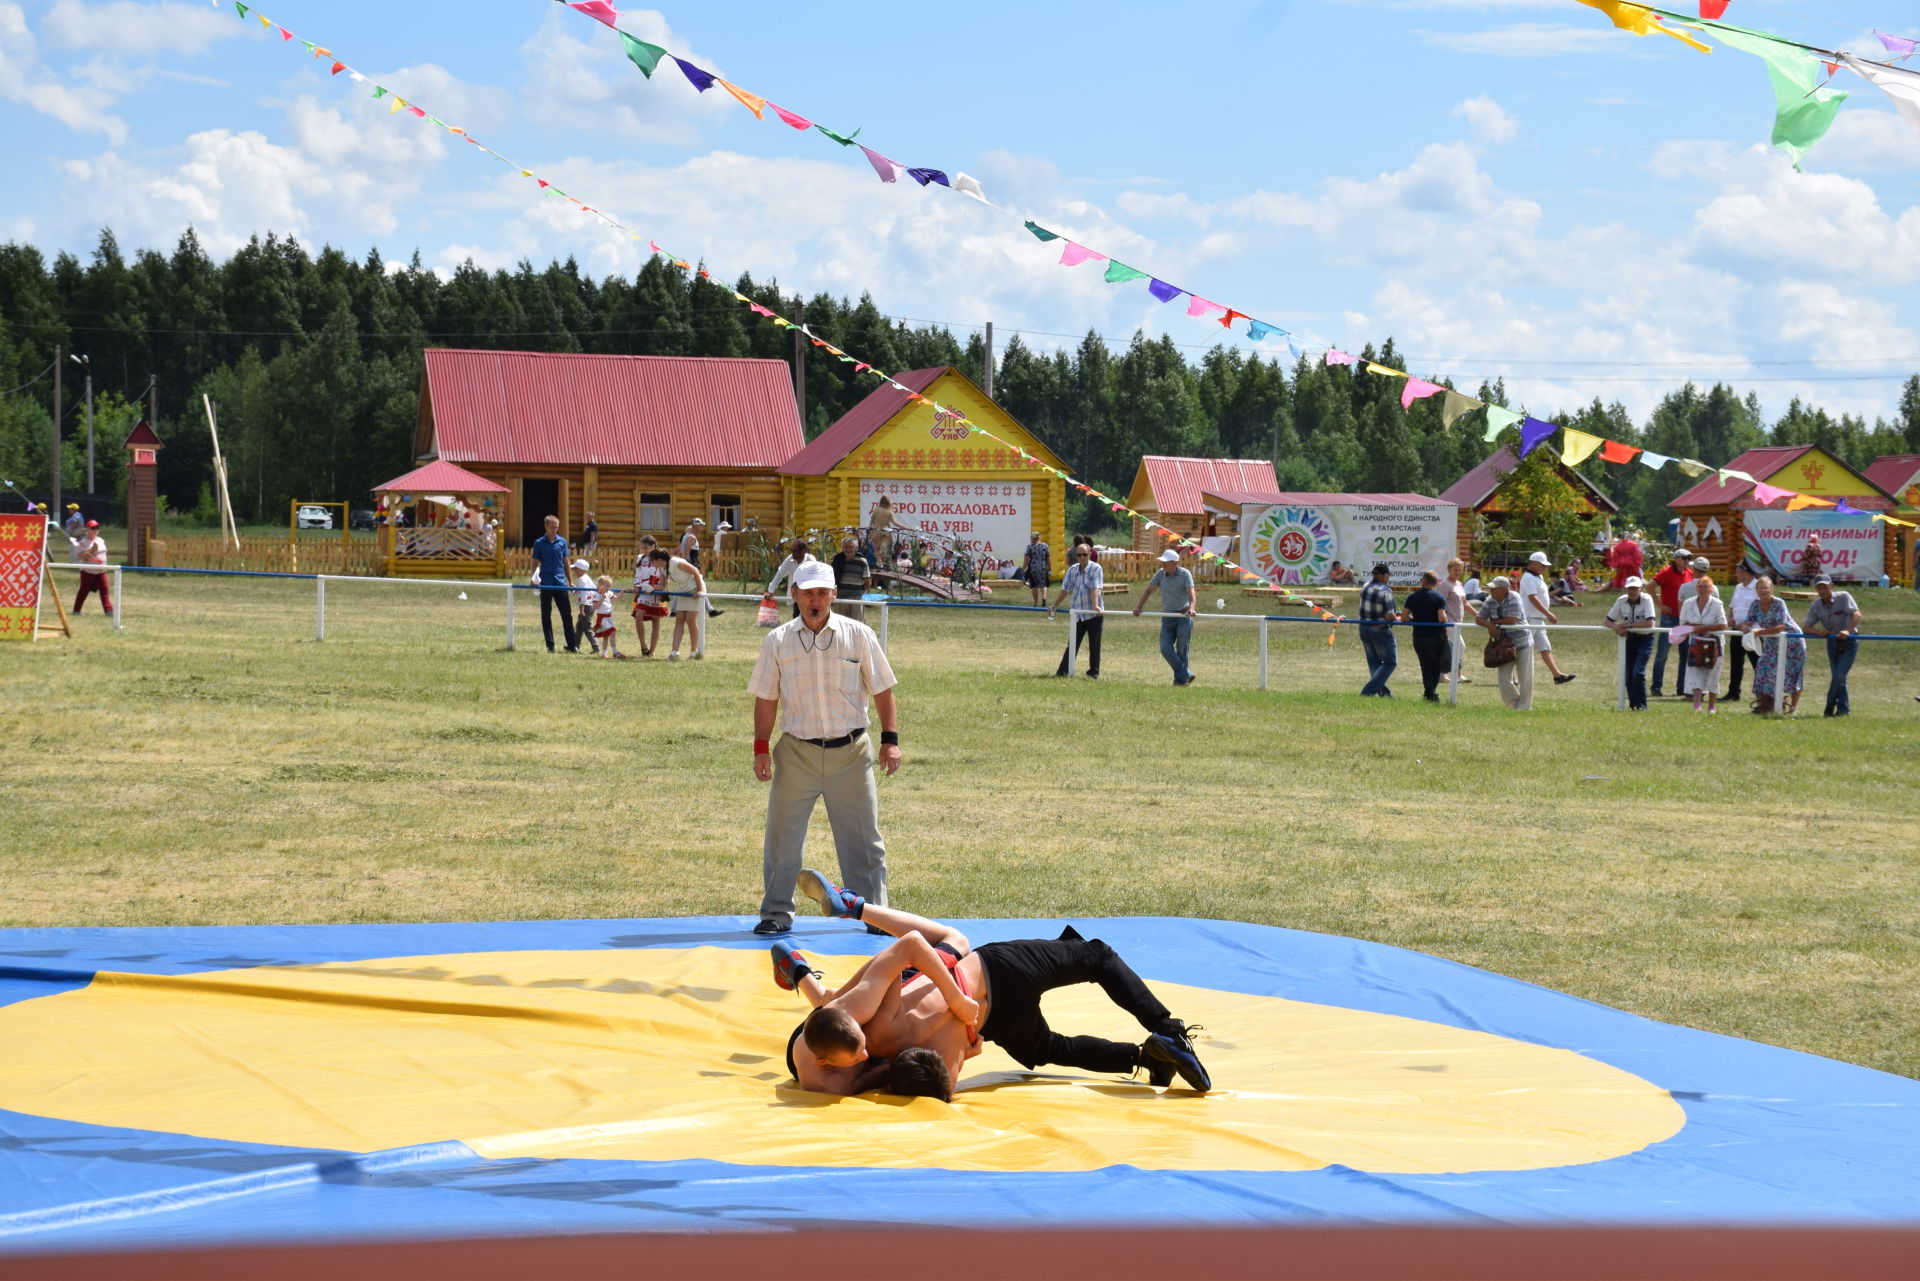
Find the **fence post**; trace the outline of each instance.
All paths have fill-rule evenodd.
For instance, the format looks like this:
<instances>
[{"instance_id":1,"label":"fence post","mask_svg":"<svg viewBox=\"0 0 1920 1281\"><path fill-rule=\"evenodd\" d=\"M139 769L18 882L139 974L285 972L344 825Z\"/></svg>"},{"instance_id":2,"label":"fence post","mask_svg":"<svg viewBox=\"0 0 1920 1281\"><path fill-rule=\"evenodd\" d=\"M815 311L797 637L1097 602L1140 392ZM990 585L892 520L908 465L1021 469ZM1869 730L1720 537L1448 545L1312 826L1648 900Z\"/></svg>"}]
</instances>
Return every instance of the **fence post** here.
<instances>
[{"instance_id":1,"label":"fence post","mask_svg":"<svg viewBox=\"0 0 1920 1281\"><path fill-rule=\"evenodd\" d=\"M1789 632L1784 630L1771 638L1776 642L1775 669L1775 687L1773 709L1773 716L1784 716L1786 712L1785 667L1785 656Z\"/></svg>"},{"instance_id":2,"label":"fence post","mask_svg":"<svg viewBox=\"0 0 1920 1281\"><path fill-rule=\"evenodd\" d=\"M323 576L316 575L316 641L325 641L325 580Z\"/></svg>"},{"instance_id":3,"label":"fence post","mask_svg":"<svg viewBox=\"0 0 1920 1281\"><path fill-rule=\"evenodd\" d=\"M1461 668L1464 651L1464 638L1459 630L1464 623L1450 623L1447 639L1450 656L1449 692L1448 701L1450 706L1457 706Z\"/></svg>"},{"instance_id":4,"label":"fence post","mask_svg":"<svg viewBox=\"0 0 1920 1281\"><path fill-rule=\"evenodd\" d=\"M1617 637L1616 688L1616 710L1624 710L1627 705L1627 691L1626 686L1628 638L1624 635Z\"/></svg>"},{"instance_id":5,"label":"fence post","mask_svg":"<svg viewBox=\"0 0 1920 1281\"><path fill-rule=\"evenodd\" d=\"M1258 641L1258 689L1265 692L1268 688L1269 662L1269 621L1265 616L1259 620Z\"/></svg>"},{"instance_id":6,"label":"fence post","mask_svg":"<svg viewBox=\"0 0 1920 1281\"><path fill-rule=\"evenodd\" d=\"M112 612L113 627L116 631L124 629L121 614L123 607L124 595L122 570L120 566L116 565L113 571L113 590L114 608Z\"/></svg>"},{"instance_id":7,"label":"fence post","mask_svg":"<svg viewBox=\"0 0 1920 1281\"><path fill-rule=\"evenodd\" d=\"M887 649L889 636L889 602L884 599L879 602L879 621L878 636L881 648L884 653Z\"/></svg>"},{"instance_id":8,"label":"fence post","mask_svg":"<svg viewBox=\"0 0 1920 1281\"><path fill-rule=\"evenodd\" d=\"M506 587L506 649L511 653L515 648L515 599L514 595L516 584L509 582Z\"/></svg>"}]
</instances>

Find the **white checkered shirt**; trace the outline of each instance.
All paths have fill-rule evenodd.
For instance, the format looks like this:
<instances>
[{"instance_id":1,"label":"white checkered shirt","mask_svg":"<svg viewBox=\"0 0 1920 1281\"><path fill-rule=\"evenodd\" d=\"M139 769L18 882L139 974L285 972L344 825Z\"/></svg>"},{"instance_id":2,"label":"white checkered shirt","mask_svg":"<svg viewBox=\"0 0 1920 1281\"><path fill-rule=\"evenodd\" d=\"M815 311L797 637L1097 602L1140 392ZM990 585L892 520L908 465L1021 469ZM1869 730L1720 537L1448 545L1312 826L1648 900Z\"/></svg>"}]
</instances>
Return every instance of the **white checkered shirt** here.
<instances>
[{"instance_id":1,"label":"white checkered shirt","mask_svg":"<svg viewBox=\"0 0 1920 1281\"><path fill-rule=\"evenodd\" d=\"M798 617L772 630L765 638L747 689L757 698L780 701L781 728L799 738L836 739L869 725L868 703L871 696L893 688L897 680L871 627L834 613L816 636Z\"/></svg>"}]
</instances>

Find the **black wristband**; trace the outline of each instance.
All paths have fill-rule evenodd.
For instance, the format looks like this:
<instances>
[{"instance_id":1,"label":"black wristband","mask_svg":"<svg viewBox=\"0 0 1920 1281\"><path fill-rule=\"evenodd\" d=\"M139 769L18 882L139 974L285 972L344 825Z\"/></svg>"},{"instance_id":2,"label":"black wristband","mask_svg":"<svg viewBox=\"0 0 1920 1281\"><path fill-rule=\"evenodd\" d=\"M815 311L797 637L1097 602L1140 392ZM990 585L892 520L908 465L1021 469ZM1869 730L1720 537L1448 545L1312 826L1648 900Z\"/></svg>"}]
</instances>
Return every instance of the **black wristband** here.
<instances>
[{"instance_id":1,"label":"black wristband","mask_svg":"<svg viewBox=\"0 0 1920 1281\"><path fill-rule=\"evenodd\" d=\"M882 730L880 734L881 742L883 746L899 746L899 736L897 731Z\"/></svg>"}]
</instances>

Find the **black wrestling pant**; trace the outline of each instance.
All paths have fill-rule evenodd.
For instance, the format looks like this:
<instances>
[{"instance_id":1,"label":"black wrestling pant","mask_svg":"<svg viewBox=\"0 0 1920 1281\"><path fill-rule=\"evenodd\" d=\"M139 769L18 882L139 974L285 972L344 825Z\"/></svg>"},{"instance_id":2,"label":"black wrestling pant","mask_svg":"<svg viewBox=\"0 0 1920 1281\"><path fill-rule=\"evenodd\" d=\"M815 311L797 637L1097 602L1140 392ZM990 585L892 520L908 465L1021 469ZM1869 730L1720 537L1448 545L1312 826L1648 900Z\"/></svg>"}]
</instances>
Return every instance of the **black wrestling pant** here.
<instances>
[{"instance_id":1,"label":"black wrestling pant","mask_svg":"<svg viewBox=\"0 0 1920 1281\"><path fill-rule=\"evenodd\" d=\"M1040 996L1056 988L1083 983L1098 983L1112 1001L1152 1033L1176 1030L1170 1012L1104 941L1084 939L1069 925L1057 940L1028 940L988 943L976 949L989 985L990 1013L980 1032L1029 1070L1049 1063L1101 1073L1128 1074L1140 1064L1139 1045L1086 1036L1064 1036L1051 1030L1041 1012Z\"/></svg>"}]
</instances>

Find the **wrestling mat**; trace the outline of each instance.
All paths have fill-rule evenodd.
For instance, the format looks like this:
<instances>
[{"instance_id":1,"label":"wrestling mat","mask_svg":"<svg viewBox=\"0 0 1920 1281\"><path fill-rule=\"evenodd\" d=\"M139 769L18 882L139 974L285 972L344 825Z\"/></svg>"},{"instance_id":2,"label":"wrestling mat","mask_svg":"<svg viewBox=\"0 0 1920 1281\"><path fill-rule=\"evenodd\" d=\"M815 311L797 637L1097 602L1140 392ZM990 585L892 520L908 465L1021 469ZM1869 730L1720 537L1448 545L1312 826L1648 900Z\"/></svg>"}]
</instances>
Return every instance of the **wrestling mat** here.
<instances>
[{"instance_id":1,"label":"wrestling mat","mask_svg":"<svg viewBox=\"0 0 1920 1281\"><path fill-rule=\"evenodd\" d=\"M1374 943L1229 922L1142 918L1072 921L1085 936L1105 938L1200 1035L1195 1042L1217 1085L1210 1095L1070 1072L1027 1073L993 1047L972 1063L955 1102L806 1095L788 1083L782 1049L804 1006L772 984L766 944L747 935L748 917L522 923L0 931L0 1251L287 1240L905 1224L1649 1223L1920 1223L1920 1083L1831 1060L1651 1021L1490 973ZM1045 1009L1055 1029L1137 1040L1143 1033L1091 986L1051 994ZM884 942L843 921L803 920L796 938L835 983ZM1058 935L1062 920L962 922L973 941Z\"/></svg>"}]
</instances>

